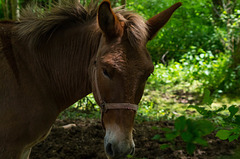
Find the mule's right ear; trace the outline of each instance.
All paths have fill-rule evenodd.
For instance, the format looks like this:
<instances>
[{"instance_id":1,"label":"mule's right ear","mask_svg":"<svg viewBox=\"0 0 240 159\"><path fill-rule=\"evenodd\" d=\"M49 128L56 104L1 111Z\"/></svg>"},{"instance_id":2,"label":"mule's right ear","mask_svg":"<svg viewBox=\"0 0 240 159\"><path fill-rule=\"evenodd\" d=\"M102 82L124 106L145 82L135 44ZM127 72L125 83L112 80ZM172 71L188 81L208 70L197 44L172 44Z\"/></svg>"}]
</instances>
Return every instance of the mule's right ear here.
<instances>
[{"instance_id":1,"label":"mule's right ear","mask_svg":"<svg viewBox=\"0 0 240 159\"><path fill-rule=\"evenodd\" d=\"M147 23L149 27L149 40L151 40L157 33L168 21L176 9L178 9L182 4L183 3L179 2L177 3L176 3L169 8L154 16L147 21Z\"/></svg>"},{"instance_id":2,"label":"mule's right ear","mask_svg":"<svg viewBox=\"0 0 240 159\"><path fill-rule=\"evenodd\" d=\"M109 0L104 0L100 5L98 9L98 24L100 28L103 32L108 38L112 38L114 37L121 36L123 32L123 29L118 19L115 14L112 10L111 5Z\"/></svg>"}]
</instances>

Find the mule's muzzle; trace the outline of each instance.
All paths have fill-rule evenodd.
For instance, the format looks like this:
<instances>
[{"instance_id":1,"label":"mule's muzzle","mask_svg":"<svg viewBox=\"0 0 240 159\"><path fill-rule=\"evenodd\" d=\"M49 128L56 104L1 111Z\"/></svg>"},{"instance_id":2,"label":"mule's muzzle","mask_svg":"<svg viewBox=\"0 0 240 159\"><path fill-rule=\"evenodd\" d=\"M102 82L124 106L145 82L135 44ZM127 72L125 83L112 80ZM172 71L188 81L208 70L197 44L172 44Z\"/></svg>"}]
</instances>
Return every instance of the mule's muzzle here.
<instances>
[{"instance_id":1,"label":"mule's muzzle","mask_svg":"<svg viewBox=\"0 0 240 159\"><path fill-rule=\"evenodd\" d=\"M105 140L104 144L105 150L106 156L107 154L108 159L120 159L128 157L126 156L129 155L134 155L135 151L135 146L133 142L133 144L125 143L124 142L120 143L108 142Z\"/></svg>"}]
</instances>

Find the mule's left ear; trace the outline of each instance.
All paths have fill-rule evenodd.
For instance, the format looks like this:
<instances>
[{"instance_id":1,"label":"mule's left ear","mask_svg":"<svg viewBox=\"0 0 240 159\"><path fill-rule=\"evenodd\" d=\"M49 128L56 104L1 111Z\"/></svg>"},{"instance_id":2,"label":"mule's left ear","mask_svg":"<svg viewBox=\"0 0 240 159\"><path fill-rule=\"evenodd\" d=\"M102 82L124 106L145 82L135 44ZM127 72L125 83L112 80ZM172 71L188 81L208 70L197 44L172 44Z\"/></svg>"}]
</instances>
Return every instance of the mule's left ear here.
<instances>
[{"instance_id":1,"label":"mule's left ear","mask_svg":"<svg viewBox=\"0 0 240 159\"><path fill-rule=\"evenodd\" d=\"M147 21L147 23L149 27L149 40L151 40L162 27L167 23L171 16L177 8L179 8L182 4L183 3L179 2L177 3L176 3L169 8L165 10L154 16Z\"/></svg>"},{"instance_id":2,"label":"mule's left ear","mask_svg":"<svg viewBox=\"0 0 240 159\"><path fill-rule=\"evenodd\" d=\"M113 11L112 12L110 1L108 0L104 0L100 5L98 11L98 24L100 28L107 37L108 38L113 38L119 36L123 33L123 29L118 19Z\"/></svg>"}]
</instances>

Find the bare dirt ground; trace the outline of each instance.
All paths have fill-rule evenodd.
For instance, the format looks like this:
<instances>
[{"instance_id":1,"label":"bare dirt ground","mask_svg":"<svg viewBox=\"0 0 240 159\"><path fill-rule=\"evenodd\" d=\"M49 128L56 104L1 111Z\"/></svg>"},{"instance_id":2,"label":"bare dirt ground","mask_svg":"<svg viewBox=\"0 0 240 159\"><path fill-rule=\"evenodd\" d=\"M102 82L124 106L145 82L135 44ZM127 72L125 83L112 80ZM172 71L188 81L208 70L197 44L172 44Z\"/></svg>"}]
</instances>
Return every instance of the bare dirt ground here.
<instances>
[{"instance_id":1,"label":"bare dirt ground","mask_svg":"<svg viewBox=\"0 0 240 159\"><path fill-rule=\"evenodd\" d=\"M102 159L106 159L104 152L103 145L104 131L101 126L100 121L95 119L80 119L76 120L57 120L54 125L51 133L46 140L40 143L33 148L32 153L30 157L32 159L95 159L97 158ZM178 139L175 143L175 148L168 148L164 150L160 150L160 145L165 144L170 144L166 141L160 141L152 140L152 137L157 134L163 135L162 131L153 129L152 127L170 127L170 128L174 125L170 122L157 121L153 122L144 122L135 124L134 139L136 146L136 150L134 158L140 159L144 158L153 159L215 159L221 158L221 156L228 156L233 154L233 150L236 148L240 141L235 141L230 143L227 141L222 141L216 138L214 133L206 137L209 144L207 147L201 147L199 146L193 155L188 155L185 150L185 144L182 140ZM67 124L74 124L74 126L64 129L62 126L66 125L70 126Z\"/></svg>"}]
</instances>

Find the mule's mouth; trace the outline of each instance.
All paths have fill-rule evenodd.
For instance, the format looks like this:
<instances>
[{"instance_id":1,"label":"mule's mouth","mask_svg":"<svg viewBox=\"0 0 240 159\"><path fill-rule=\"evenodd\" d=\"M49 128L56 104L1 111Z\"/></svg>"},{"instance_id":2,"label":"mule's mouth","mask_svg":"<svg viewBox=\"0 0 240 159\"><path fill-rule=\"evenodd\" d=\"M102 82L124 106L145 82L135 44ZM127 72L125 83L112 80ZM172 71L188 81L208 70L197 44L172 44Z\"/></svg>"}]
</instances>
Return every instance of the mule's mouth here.
<instances>
[{"instance_id":1,"label":"mule's mouth","mask_svg":"<svg viewBox=\"0 0 240 159\"><path fill-rule=\"evenodd\" d=\"M133 148L128 151L122 154L118 154L117 156L113 150L113 146L112 148L113 145L112 144L108 144L106 147L105 152L108 158L111 159L122 159L127 157L128 155L133 156L135 153L135 147L131 147Z\"/></svg>"},{"instance_id":2,"label":"mule's mouth","mask_svg":"<svg viewBox=\"0 0 240 159\"><path fill-rule=\"evenodd\" d=\"M124 140L117 138L114 137L110 135L106 135L104 139L104 146L105 152L108 158L111 159L118 159L127 158L128 155L134 155L135 151L135 145L132 139L130 140Z\"/></svg>"}]
</instances>

